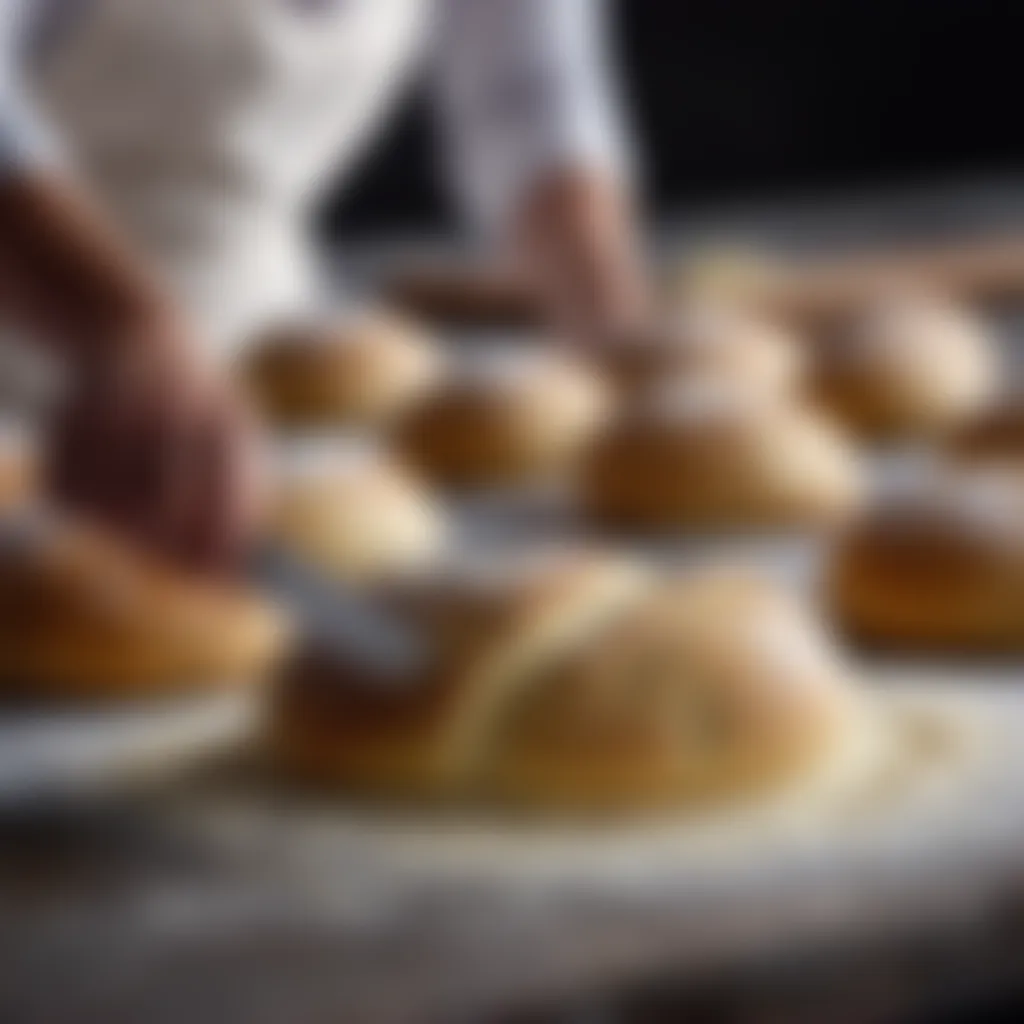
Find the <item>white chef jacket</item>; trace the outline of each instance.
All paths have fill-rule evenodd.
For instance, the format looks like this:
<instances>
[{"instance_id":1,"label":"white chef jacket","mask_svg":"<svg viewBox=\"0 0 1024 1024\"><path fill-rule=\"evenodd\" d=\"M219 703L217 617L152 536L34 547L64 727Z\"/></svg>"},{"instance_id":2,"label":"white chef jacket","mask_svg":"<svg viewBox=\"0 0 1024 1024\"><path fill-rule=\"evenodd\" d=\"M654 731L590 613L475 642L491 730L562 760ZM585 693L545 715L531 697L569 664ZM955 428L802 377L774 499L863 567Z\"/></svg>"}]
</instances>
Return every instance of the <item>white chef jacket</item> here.
<instances>
[{"instance_id":1,"label":"white chef jacket","mask_svg":"<svg viewBox=\"0 0 1024 1024\"><path fill-rule=\"evenodd\" d=\"M228 354L261 323L309 307L315 282L304 227L309 206L326 183L335 184L366 147L415 67L425 58L436 84L450 169L469 213L486 230L498 229L524 189L545 169L583 165L622 175L626 170L616 105L607 80L600 0L0 0L0 169L19 169L54 160L69 161L215 344Z\"/></svg>"}]
</instances>

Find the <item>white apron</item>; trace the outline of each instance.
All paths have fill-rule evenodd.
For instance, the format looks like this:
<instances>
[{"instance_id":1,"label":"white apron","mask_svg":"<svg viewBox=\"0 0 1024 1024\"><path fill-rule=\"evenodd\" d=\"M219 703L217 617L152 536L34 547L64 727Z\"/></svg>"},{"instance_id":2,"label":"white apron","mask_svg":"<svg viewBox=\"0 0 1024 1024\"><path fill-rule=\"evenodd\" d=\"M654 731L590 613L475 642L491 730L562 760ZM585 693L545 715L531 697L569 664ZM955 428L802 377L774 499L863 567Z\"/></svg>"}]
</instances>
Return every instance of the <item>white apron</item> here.
<instances>
[{"instance_id":1,"label":"white apron","mask_svg":"<svg viewBox=\"0 0 1024 1024\"><path fill-rule=\"evenodd\" d=\"M260 324L310 306L316 281L305 239L305 222L311 199L356 157L414 60L427 0L78 0L77 22L35 68L33 86L40 104L67 145L70 156L115 219L185 305L218 352L228 356Z\"/></svg>"}]
</instances>

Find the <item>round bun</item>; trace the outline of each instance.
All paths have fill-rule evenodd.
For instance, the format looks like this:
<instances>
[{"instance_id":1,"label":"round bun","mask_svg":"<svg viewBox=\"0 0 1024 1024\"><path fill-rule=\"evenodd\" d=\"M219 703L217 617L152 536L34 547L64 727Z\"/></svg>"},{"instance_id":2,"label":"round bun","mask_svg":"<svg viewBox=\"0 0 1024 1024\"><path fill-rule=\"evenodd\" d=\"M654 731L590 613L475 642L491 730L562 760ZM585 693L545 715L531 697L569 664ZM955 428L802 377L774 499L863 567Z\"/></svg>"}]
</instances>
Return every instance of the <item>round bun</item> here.
<instances>
[{"instance_id":1,"label":"round bun","mask_svg":"<svg viewBox=\"0 0 1024 1024\"><path fill-rule=\"evenodd\" d=\"M840 625L852 636L870 644L888 647L974 651L1024 649L1024 480L1018 476L989 470L943 477L880 500L851 529L836 550L827 578L828 600Z\"/></svg>"},{"instance_id":2,"label":"round bun","mask_svg":"<svg viewBox=\"0 0 1024 1024\"><path fill-rule=\"evenodd\" d=\"M412 463L436 480L458 488L527 483L553 477L567 468L605 420L610 408L610 399L600 379L568 356L548 349L499 346L470 351L452 374L405 419L400 430L399 445Z\"/></svg>"},{"instance_id":3,"label":"round bun","mask_svg":"<svg viewBox=\"0 0 1024 1024\"><path fill-rule=\"evenodd\" d=\"M663 384L667 378L723 376L740 384L749 385L753 391L780 395L794 393L802 378L804 367L803 351L796 338L779 326L765 319L752 316L724 305L692 306L662 328L607 348L604 361L613 379L630 394Z\"/></svg>"},{"instance_id":4,"label":"round bun","mask_svg":"<svg viewBox=\"0 0 1024 1024\"><path fill-rule=\"evenodd\" d=\"M307 779L341 786L357 794L486 801L574 811L629 811L749 796L818 772L854 719L851 692L831 650L799 608L761 582L719 573L659 585L624 564L589 557L566 560L480 585L440 586L424 604L440 650L435 667L414 690L398 694L370 688L313 662L295 666L279 694L271 727L272 742L283 764Z\"/></svg>"},{"instance_id":5,"label":"round bun","mask_svg":"<svg viewBox=\"0 0 1024 1024\"><path fill-rule=\"evenodd\" d=\"M994 346L983 325L966 312L940 300L909 298L876 305L842 329L821 340L815 350L813 390L819 403L860 435L876 439L946 433L988 401L998 380Z\"/></svg>"},{"instance_id":6,"label":"round bun","mask_svg":"<svg viewBox=\"0 0 1024 1024\"><path fill-rule=\"evenodd\" d=\"M751 396L748 389L731 386L720 380L696 380L652 394L629 411L593 445L582 468L582 502L593 520L613 526L654 530L687 528L728 529L742 526L784 528L829 524L846 516L860 498L861 477L855 456L831 426L808 411L790 404Z\"/></svg>"},{"instance_id":7,"label":"round bun","mask_svg":"<svg viewBox=\"0 0 1024 1024\"><path fill-rule=\"evenodd\" d=\"M270 332L257 342L244 368L245 379L257 405L273 423L286 427L315 427L319 426L374 427L386 424L403 412L431 386L439 371L440 357L430 339L408 321L381 311L354 312L329 323L286 326Z\"/></svg>"},{"instance_id":8,"label":"round bun","mask_svg":"<svg viewBox=\"0 0 1024 1024\"><path fill-rule=\"evenodd\" d=\"M423 568L439 554L445 536L441 512L415 478L398 463L367 443L327 440L293 445L283 453L276 489L272 528L277 539L303 559L339 578L355 582L374 582Z\"/></svg>"},{"instance_id":9,"label":"round bun","mask_svg":"<svg viewBox=\"0 0 1024 1024\"><path fill-rule=\"evenodd\" d=\"M8 524L0 551L0 692L22 696L81 699L165 695L233 687L251 683L262 677L284 645L286 631L280 617L259 598L228 584L180 576L119 547L97 533L54 520L26 521Z\"/></svg>"},{"instance_id":10,"label":"round bun","mask_svg":"<svg viewBox=\"0 0 1024 1024\"><path fill-rule=\"evenodd\" d=\"M976 463L1002 462L1024 466L1024 391L1018 389L1003 395L980 410L952 433L947 442L947 450L955 456L967 462Z\"/></svg>"}]
</instances>

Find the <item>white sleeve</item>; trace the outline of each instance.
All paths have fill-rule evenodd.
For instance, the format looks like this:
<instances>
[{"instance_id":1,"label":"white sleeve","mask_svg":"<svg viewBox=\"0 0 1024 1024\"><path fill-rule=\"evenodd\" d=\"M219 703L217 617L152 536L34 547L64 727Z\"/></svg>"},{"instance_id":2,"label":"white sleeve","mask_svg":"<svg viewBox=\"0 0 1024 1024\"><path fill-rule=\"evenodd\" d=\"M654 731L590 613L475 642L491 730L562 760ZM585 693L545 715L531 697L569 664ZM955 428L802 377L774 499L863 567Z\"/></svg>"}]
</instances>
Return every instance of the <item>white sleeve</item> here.
<instances>
[{"instance_id":1,"label":"white sleeve","mask_svg":"<svg viewBox=\"0 0 1024 1024\"><path fill-rule=\"evenodd\" d=\"M625 178L629 173L618 102L611 85L610 63L603 32L605 5L601 0L440 0L434 54L443 130L448 144L446 158L459 193L472 218L487 231L499 230L525 189L545 171L583 167L597 169Z\"/></svg>"},{"instance_id":2,"label":"white sleeve","mask_svg":"<svg viewBox=\"0 0 1024 1024\"><path fill-rule=\"evenodd\" d=\"M19 170L55 162L58 148L44 121L38 114L28 94L23 75L26 46L31 21L37 9L34 0L0 0L0 176Z\"/></svg>"}]
</instances>

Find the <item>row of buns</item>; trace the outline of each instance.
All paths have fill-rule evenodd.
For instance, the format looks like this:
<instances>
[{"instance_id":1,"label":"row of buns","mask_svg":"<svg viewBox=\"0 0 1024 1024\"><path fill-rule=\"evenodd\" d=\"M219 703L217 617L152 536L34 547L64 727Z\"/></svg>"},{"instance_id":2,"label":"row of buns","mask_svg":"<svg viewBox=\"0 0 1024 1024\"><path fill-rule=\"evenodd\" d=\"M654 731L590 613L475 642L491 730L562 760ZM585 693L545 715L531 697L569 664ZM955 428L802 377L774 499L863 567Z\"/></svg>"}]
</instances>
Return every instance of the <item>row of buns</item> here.
<instances>
[{"instance_id":1,"label":"row of buns","mask_svg":"<svg viewBox=\"0 0 1024 1024\"><path fill-rule=\"evenodd\" d=\"M968 463L918 477L898 490L866 500L830 545L826 593L835 621L859 638L891 645L999 650L1024 647L1024 524L1024 473L1006 464ZM415 476L376 446L324 442L289 455L279 475L270 527L278 540L326 575L351 584L371 585L431 572L450 556L449 527L442 507ZM70 530L86 540L65 542L68 526L42 523L26 539L19 523L38 518L7 511L16 528L14 544L4 540L2 586L6 598L0 652L17 662L36 634L27 625L36 618L63 623L64 614L99 616L81 631L112 666L124 651L116 644L107 645L100 623L116 625L119 613L160 616L171 629L185 582L176 590L174 572L139 570L137 558L85 530ZM797 500L806 515L823 513L813 500L831 500L840 490L800 491L792 478L772 482L769 470L756 466L742 481L724 477L717 491L709 474L699 499L687 494L685 473L642 476L639 481L605 481L605 501L621 526L639 508L646 527L656 512L669 518L684 500L689 523L728 525L727 515L742 506L742 487L755 490L761 522L767 522L765 497L772 496L791 525ZM61 642L50 643L39 633L40 650L56 667L43 673L59 688L59 677L72 662L63 658ZM203 605L182 601L185 628ZM112 671L110 684L116 691L130 671ZM775 430L766 436L793 443L791 435ZM642 458L631 464L641 475L645 468ZM213 649L219 645L216 629L208 638ZM675 464L686 470L685 448ZM101 688L96 678L85 689Z\"/></svg>"},{"instance_id":2,"label":"row of buns","mask_svg":"<svg viewBox=\"0 0 1024 1024\"><path fill-rule=\"evenodd\" d=\"M6 529L0 549L0 690L8 696L80 701L146 699L273 682L261 733L265 749L290 777L356 795L405 800L493 802L533 810L624 813L754 799L824 781L871 742L870 702L839 649L807 607L780 587L741 571L718 569L671 574L650 572L631 559L594 551L468 560L397 579L377 594L387 606L429 633L434 657L402 688L382 688L359 669L297 643L280 611L238 584L180 576L81 526L53 516ZM977 652L1020 650L1024 644L1024 529L1024 481L1012 474L966 472L877 505L841 538L825 581L826 606L844 631L872 643Z\"/></svg>"},{"instance_id":3,"label":"row of buns","mask_svg":"<svg viewBox=\"0 0 1024 1024\"><path fill-rule=\"evenodd\" d=\"M442 531L418 477L440 484L516 484L559 475L573 482L591 522L647 532L767 528L791 529L840 523L860 506L866 489L859 453L841 429L807 403L753 385L741 375L697 375L651 388L615 409L599 378L566 354L537 348L478 351L406 417L394 440L397 457L386 461L372 455L374 444L294 443L295 457L283 458L281 526L307 548L316 534L325 538L319 556L348 566L359 576L358 559L365 558L370 573L395 545L399 562L431 548ZM959 458L1019 460L1024 453L1024 415L1013 395L987 406L942 440L945 448ZM9 504L31 488L33 471L30 447L23 436L7 433L0 448L0 505ZM380 551L374 540L378 536L392 536ZM335 543L345 548L333 555L326 549Z\"/></svg>"},{"instance_id":4,"label":"row of buns","mask_svg":"<svg viewBox=\"0 0 1024 1024\"><path fill-rule=\"evenodd\" d=\"M1010 396L996 397L998 373L994 344L978 320L947 303L914 299L885 304L834 328L810 349L770 322L721 307L686 316L657 334L584 363L576 353L477 353L442 371L395 422L394 447L428 479L444 486L517 483L555 474L572 480L591 520L629 531L841 527L820 580L823 607L835 627L858 640L928 649L1024 650L1024 503L1024 480L1012 466L1024 457L1024 419ZM868 703L835 641L807 608L775 585L727 570L655 576L626 561L591 554L510 572L430 576L403 606L439 640L442 656L410 694L386 693L348 679L340 687L336 668L310 655L289 666L276 693L269 738L279 762L305 780L388 797L499 800L554 809L634 809L733 800L825 775L866 738ZM856 439L929 438L964 465L927 478L903 493L869 496ZM1011 465L977 471L973 465L993 458Z\"/></svg>"},{"instance_id":5,"label":"row of buns","mask_svg":"<svg viewBox=\"0 0 1024 1024\"><path fill-rule=\"evenodd\" d=\"M671 579L646 573L630 560L590 551L480 561L410 579L385 591L389 606L431 634L433 655L420 673L400 689L381 687L359 669L290 642L285 621L263 600L229 583L180 577L79 526L52 518L7 531L0 553L0 684L5 696L70 700L153 699L197 689L209 691L275 679L261 734L277 765L294 777L358 794L422 800L495 801L533 809L623 812L760 796L829 772L865 735L864 709L851 675L807 610L779 589L739 573L719 571Z\"/></svg>"},{"instance_id":6,"label":"row of buns","mask_svg":"<svg viewBox=\"0 0 1024 1024\"><path fill-rule=\"evenodd\" d=\"M442 484L519 483L545 476L569 475L591 523L639 533L830 527L847 522L865 502L867 487L858 453L841 430L798 393L802 352L788 336L739 313L692 317L672 342L668 358L679 379L658 380L653 344L619 356L617 381L625 381L625 398L578 356L538 345L476 349L445 369L422 332L408 332L402 322L378 316L345 322L344 329L278 336L255 355L264 385L275 376L268 367L300 366L298 377L330 379L333 364L351 392L369 364L370 393L387 396L373 422L397 418L392 457L371 442L296 441L280 461L272 529L304 557L352 582L370 580L428 565L442 549L447 526L423 479ZM900 321L905 350L920 358L894 362L911 382L910 369L944 360L924 360L928 338L975 369L984 361L985 338L965 316L936 306L889 312L888 331ZM942 439L946 448L959 458L1020 458L1024 419L1011 395L987 405ZM0 451L0 504L9 503L30 488L32 469L23 438L8 434ZM980 375L960 372L967 386L952 397L961 403ZM284 373L291 398L303 393L294 376ZM867 350L889 350L884 331ZM318 417L329 405L326 387L317 398ZM283 352L297 350L299 363L290 365ZM403 417L396 408L419 394ZM397 379L388 375L387 366L401 366Z\"/></svg>"},{"instance_id":7,"label":"row of buns","mask_svg":"<svg viewBox=\"0 0 1024 1024\"><path fill-rule=\"evenodd\" d=\"M663 329L589 355L520 340L478 345L442 359L421 331L404 329L400 320L364 314L328 329L277 333L258 348L245 374L259 403L278 425L314 430L387 427L392 445L404 460L437 486L464 488L522 485L553 478L572 479L594 521L651 529L783 526L793 528L842 520L856 506L863 487L854 437L936 437L948 446L1006 447L1011 434L995 391L998 377L993 343L977 320L940 302L914 300L881 307L812 346L751 315L721 308L692 311ZM302 404L295 397L316 392L315 400Z\"/></svg>"},{"instance_id":8,"label":"row of buns","mask_svg":"<svg viewBox=\"0 0 1024 1024\"><path fill-rule=\"evenodd\" d=\"M549 360L549 370L530 370L531 359L508 355L446 358L427 332L395 314L361 310L325 324L294 325L274 330L258 341L242 372L257 403L272 422L285 429L379 428L416 415L414 433L447 431L447 423L485 422L486 409L505 402L529 403L522 416L555 416L550 407L585 401L588 410L597 400L575 398L575 392L598 385L583 382L588 373L619 399L674 380L725 376L768 395L799 395L861 438L937 437L957 428L993 400L1000 378L996 346L984 325L964 310L938 299L920 295L898 297L870 306L810 342L765 318L720 303L694 307L634 336L598 346L572 361ZM521 353L523 335L514 338Z\"/></svg>"},{"instance_id":9,"label":"row of buns","mask_svg":"<svg viewBox=\"0 0 1024 1024\"><path fill-rule=\"evenodd\" d=\"M438 654L409 690L383 690L310 651L288 652L286 626L267 604L233 585L180 578L80 528L51 521L5 538L0 579L0 679L7 694L83 699L162 696L190 687L219 688L251 682L276 667L277 687L267 726L269 745L290 773L357 792L405 798L498 799L536 807L614 809L687 804L757 793L826 767L864 725L851 673L811 615L778 588L740 573L718 570L660 578L621 558L585 553L433 572L388 591L389 601L430 631ZM972 651L1019 650L1024 640L1020 595L1024 588L1024 484L1015 477L984 475L894 500L866 517L841 543L828 580L828 599L844 626L866 640Z\"/></svg>"},{"instance_id":10,"label":"row of buns","mask_svg":"<svg viewBox=\"0 0 1024 1024\"><path fill-rule=\"evenodd\" d=\"M267 337L241 372L268 417L288 432L373 428L390 444L293 437L279 449L271 531L302 558L410 617L430 635L435 655L408 691L385 691L351 667L297 644L281 611L234 581L189 579L56 514L11 517L0 535L0 691L19 696L84 699L156 696L274 681L263 737L280 766L307 780L388 797L504 801L532 807L629 810L737 799L827 774L869 730L864 698L838 647L803 602L744 572L653 573L627 557L591 551L484 561L445 558L448 525L426 482L455 487L570 479L591 521L632 532L841 527L823 582L826 609L842 631L872 643L979 651L1024 649L1024 478L1015 469L953 470L913 493L870 500L856 446L849 438L934 436L958 460L1021 459L1024 428L1012 402L992 402L998 376L991 341L970 317L939 302L902 300L842 327L812 347L750 314L718 308L689 314L643 340L587 358L549 346L484 348L453 361L422 330L393 315L363 313L328 327L293 326ZM22 444L0 448L0 502L11 507L31 491L31 463Z\"/></svg>"}]
</instances>

